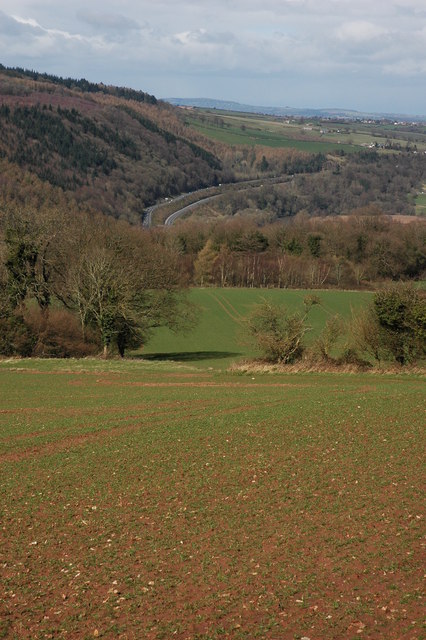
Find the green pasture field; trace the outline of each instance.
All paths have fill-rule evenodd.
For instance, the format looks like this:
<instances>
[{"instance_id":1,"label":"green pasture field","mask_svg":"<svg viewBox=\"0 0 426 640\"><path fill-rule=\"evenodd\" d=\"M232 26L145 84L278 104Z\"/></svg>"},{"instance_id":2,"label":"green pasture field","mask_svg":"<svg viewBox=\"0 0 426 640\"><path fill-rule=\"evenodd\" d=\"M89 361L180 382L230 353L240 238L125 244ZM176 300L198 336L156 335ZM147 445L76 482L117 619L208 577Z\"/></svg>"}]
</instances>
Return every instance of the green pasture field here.
<instances>
[{"instance_id":1,"label":"green pasture field","mask_svg":"<svg viewBox=\"0 0 426 640\"><path fill-rule=\"evenodd\" d=\"M199 322L194 331L186 335L177 335L166 329L160 329L138 355L154 360L174 360L204 367L227 368L234 360L257 355L246 334L245 321L255 305L265 299L277 304L283 304L289 311L304 313L304 297L313 293L320 297L320 304L312 307L308 317L308 323L312 330L306 335L308 343L319 334L329 317L338 314L348 321L354 311L366 306L372 298L370 292L328 290L324 291L314 291L270 289L214 288L197 288L192 290L190 298L200 310Z\"/></svg>"},{"instance_id":2,"label":"green pasture field","mask_svg":"<svg viewBox=\"0 0 426 640\"><path fill-rule=\"evenodd\" d=\"M340 144L337 140L330 139L320 140L318 136L304 135L300 127L282 125L278 127L276 123L266 118L259 117L256 121L242 117L238 119L234 118L224 118L229 126L222 128L208 122L203 123L189 116L187 120L201 133L206 136L231 145L242 144L267 146L281 148L294 148L304 151L315 153L321 152L326 153L338 150L349 152L359 150L355 145L344 143Z\"/></svg>"},{"instance_id":3,"label":"green pasture field","mask_svg":"<svg viewBox=\"0 0 426 640\"><path fill-rule=\"evenodd\" d=\"M216 110L212 111L197 109L196 114L185 113L185 120L193 127L206 136L228 144L237 144L260 145L273 147L294 148L310 152L321 152L325 153L341 150L351 153L375 144L384 145L392 132L391 142L404 148L409 143L416 146L419 151L426 150L426 134L421 130L415 133L398 131L395 127L387 126L377 123L369 125L364 123L353 122L349 123L324 121L323 123L316 121L310 122L308 118L303 122L270 116Z\"/></svg>"},{"instance_id":4,"label":"green pasture field","mask_svg":"<svg viewBox=\"0 0 426 640\"><path fill-rule=\"evenodd\" d=\"M335 374L239 375L179 364L136 360L72 360L6 360L0 362L1 557L0 638L17 639L200 640L301 640L410 639L422 638L422 565L424 450L424 378L416 375Z\"/></svg>"}]
</instances>

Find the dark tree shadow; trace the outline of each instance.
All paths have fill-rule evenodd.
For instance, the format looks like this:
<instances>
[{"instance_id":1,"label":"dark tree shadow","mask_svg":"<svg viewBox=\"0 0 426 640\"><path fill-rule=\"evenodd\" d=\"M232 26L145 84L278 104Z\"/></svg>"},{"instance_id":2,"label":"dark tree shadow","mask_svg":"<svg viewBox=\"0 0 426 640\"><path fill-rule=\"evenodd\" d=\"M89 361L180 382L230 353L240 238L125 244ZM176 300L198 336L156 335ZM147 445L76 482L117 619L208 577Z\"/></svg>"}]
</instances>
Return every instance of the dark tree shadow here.
<instances>
[{"instance_id":1,"label":"dark tree shadow","mask_svg":"<svg viewBox=\"0 0 426 640\"><path fill-rule=\"evenodd\" d=\"M197 361L235 357L242 355L239 353L216 351L198 351L196 352L178 352L162 353L140 354L134 355L133 358L154 361L179 361L183 362L192 361Z\"/></svg>"}]
</instances>

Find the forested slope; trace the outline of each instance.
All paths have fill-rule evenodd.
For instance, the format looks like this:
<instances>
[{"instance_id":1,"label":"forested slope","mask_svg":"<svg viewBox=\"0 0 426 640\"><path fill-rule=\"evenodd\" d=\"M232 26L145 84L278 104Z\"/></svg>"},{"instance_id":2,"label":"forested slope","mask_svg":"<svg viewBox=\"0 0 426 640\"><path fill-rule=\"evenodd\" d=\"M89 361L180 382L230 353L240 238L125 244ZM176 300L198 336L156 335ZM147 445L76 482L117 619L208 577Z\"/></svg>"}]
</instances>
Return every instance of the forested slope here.
<instances>
[{"instance_id":1,"label":"forested slope","mask_svg":"<svg viewBox=\"0 0 426 640\"><path fill-rule=\"evenodd\" d=\"M38 178L48 194L54 186L69 195L81 206L135 222L139 221L144 208L159 198L213 184L223 179L221 161L192 134L185 136L173 107L159 102L148 94L123 88L98 85L82 80L78 81L2 67L0 71L0 152L2 181L10 198L16 189L10 188L14 182L21 184L23 173ZM31 194L27 188L27 204L31 202ZM35 188L34 199L38 197Z\"/></svg>"}]
</instances>

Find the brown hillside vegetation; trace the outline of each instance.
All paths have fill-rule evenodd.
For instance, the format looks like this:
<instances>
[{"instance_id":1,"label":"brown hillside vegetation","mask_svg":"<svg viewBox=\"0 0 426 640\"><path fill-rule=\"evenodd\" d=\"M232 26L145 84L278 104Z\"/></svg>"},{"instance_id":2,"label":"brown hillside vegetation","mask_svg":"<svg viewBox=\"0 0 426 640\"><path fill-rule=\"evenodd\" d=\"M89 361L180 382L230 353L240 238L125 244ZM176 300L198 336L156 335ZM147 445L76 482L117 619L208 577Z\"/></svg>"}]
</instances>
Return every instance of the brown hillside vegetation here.
<instances>
[{"instance_id":1,"label":"brown hillside vegetation","mask_svg":"<svg viewBox=\"0 0 426 640\"><path fill-rule=\"evenodd\" d=\"M13 191L13 182L21 183L23 174L28 174L27 195L31 203L32 190L30 184L38 191L37 177L49 192L55 186L70 195L80 207L89 208L134 222L140 221L144 207L161 197L210 185L222 180L221 162L215 155L192 139L180 136L180 125L173 113L173 108L152 98L149 102L133 99L143 92L130 92L130 99L101 91L83 93L80 87L69 87L43 79L32 79L24 73L13 72L2 69L0 73L0 156L3 160L2 174L7 174L10 187L7 192Z\"/></svg>"}]
</instances>

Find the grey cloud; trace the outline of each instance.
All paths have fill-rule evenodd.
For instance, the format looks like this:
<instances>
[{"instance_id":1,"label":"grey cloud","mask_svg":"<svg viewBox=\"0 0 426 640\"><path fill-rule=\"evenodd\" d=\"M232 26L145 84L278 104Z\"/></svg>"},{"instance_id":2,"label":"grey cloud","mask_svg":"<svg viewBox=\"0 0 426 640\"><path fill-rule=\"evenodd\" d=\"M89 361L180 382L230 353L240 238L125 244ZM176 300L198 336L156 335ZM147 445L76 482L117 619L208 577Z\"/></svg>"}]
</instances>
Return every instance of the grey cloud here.
<instances>
[{"instance_id":1,"label":"grey cloud","mask_svg":"<svg viewBox=\"0 0 426 640\"><path fill-rule=\"evenodd\" d=\"M365 20L366 21L356 21L346 22L341 25L337 31L337 37L344 42L351 42L357 44L357 45L372 41L376 41L380 39L388 33L387 29L381 26Z\"/></svg>"},{"instance_id":2,"label":"grey cloud","mask_svg":"<svg viewBox=\"0 0 426 640\"><path fill-rule=\"evenodd\" d=\"M235 35L230 32L213 32L202 28L195 31L189 32L187 33L188 39L201 44L230 45L236 43L236 39Z\"/></svg>"},{"instance_id":3,"label":"grey cloud","mask_svg":"<svg viewBox=\"0 0 426 640\"><path fill-rule=\"evenodd\" d=\"M139 24L136 20L132 19L120 14L110 13L99 13L81 8L76 15L79 20L97 28L123 32L135 30L140 30L144 25Z\"/></svg>"}]
</instances>

